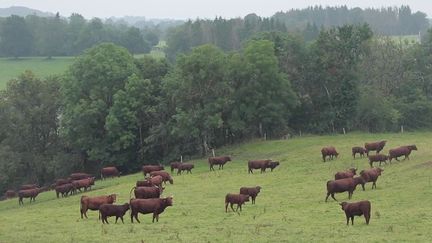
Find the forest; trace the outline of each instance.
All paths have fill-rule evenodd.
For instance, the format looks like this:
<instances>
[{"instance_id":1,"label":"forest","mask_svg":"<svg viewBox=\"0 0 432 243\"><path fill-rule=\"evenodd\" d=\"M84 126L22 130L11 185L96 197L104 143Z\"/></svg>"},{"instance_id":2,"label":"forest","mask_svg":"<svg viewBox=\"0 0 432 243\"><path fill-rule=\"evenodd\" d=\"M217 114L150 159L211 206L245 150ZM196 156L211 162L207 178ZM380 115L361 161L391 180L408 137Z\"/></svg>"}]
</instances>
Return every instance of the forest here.
<instances>
[{"instance_id":1,"label":"forest","mask_svg":"<svg viewBox=\"0 0 432 243\"><path fill-rule=\"evenodd\" d=\"M272 139L285 139L306 134L329 134L358 131L371 132L388 132L393 131L430 129L432 125L432 31L425 32L421 43L410 43L377 35L368 23L359 23L321 28L314 39L307 39L302 32L284 30L282 22L257 18L259 28L251 28L249 17L242 22L244 37L228 44L222 39L207 38L205 33L213 33L211 26L228 26L232 20L217 19L204 24L200 21L190 21L167 32L168 58L156 58L149 56L135 58L129 46L107 39L108 43L100 43L89 37L83 45L65 54L80 53L78 49L93 45L79 55L64 75L41 78L29 71L10 81L5 90L0 91L0 191L24 183L46 184L73 171L98 171L101 166L116 165L123 173L135 172L142 164L166 163L184 157L209 154L211 149L259 138ZM3 20L2 34L8 21L16 21L25 27L26 19L11 17ZM181 37L190 46L179 48L174 40ZM86 21L82 34L95 32L85 29L92 25L92 21ZM36 51L39 55L54 56L61 53ZM186 35L181 32L192 26L193 31ZM225 31L218 34L212 37L228 36ZM197 42L190 42L191 36ZM105 22L103 29L108 28Z\"/></svg>"}]
</instances>

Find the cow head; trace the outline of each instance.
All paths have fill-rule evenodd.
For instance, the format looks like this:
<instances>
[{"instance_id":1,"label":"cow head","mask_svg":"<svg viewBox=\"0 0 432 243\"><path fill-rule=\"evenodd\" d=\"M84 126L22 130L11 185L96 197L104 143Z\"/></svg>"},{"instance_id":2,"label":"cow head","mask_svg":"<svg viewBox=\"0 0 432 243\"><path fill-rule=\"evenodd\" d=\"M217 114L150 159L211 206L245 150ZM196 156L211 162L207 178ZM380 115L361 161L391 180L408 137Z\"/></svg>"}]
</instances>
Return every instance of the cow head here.
<instances>
[{"instance_id":1,"label":"cow head","mask_svg":"<svg viewBox=\"0 0 432 243\"><path fill-rule=\"evenodd\" d=\"M346 202L342 202L341 204L340 202L341 209L344 210L345 210L345 208L348 203Z\"/></svg>"},{"instance_id":2,"label":"cow head","mask_svg":"<svg viewBox=\"0 0 432 243\"><path fill-rule=\"evenodd\" d=\"M162 199L166 207L167 206L172 206L173 204L173 196L169 196L171 197L164 198Z\"/></svg>"},{"instance_id":3,"label":"cow head","mask_svg":"<svg viewBox=\"0 0 432 243\"><path fill-rule=\"evenodd\" d=\"M226 159L226 161L232 161L231 156L227 156Z\"/></svg>"},{"instance_id":4,"label":"cow head","mask_svg":"<svg viewBox=\"0 0 432 243\"><path fill-rule=\"evenodd\" d=\"M417 150L417 149L416 145L410 145L407 147L411 150Z\"/></svg>"},{"instance_id":5,"label":"cow head","mask_svg":"<svg viewBox=\"0 0 432 243\"><path fill-rule=\"evenodd\" d=\"M350 168L349 171L350 171L354 174L352 175L356 175L357 168Z\"/></svg>"},{"instance_id":6,"label":"cow head","mask_svg":"<svg viewBox=\"0 0 432 243\"><path fill-rule=\"evenodd\" d=\"M382 175L381 174L384 170L381 168L379 167L374 169L377 171L378 175Z\"/></svg>"},{"instance_id":7,"label":"cow head","mask_svg":"<svg viewBox=\"0 0 432 243\"><path fill-rule=\"evenodd\" d=\"M256 186L257 193L258 192L260 192L261 188L260 186Z\"/></svg>"},{"instance_id":8,"label":"cow head","mask_svg":"<svg viewBox=\"0 0 432 243\"><path fill-rule=\"evenodd\" d=\"M108 196L108 198L109 202L113 203L116 202L116 194L112 194Z\"/></svg>"},{"instance_id":9,"label":"cow head","mask_svg":"<svg viewBox=\"0 0 432 243\"><path fill-rule=\"evenodd\" d=\"M170 184L173 184L173 179L170 175L168 179Z\"/></svg>"}]
</instances>

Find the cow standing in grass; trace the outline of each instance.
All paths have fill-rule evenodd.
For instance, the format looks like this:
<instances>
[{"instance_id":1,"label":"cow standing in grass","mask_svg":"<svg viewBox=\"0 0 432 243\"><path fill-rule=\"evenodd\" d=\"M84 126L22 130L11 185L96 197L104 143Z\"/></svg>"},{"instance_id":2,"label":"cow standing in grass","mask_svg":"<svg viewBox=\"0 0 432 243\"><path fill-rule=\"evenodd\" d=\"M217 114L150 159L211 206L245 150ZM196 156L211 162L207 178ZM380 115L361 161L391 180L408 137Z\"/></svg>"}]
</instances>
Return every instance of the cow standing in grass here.
<instances>
[{"instance_id":1,"label":"cow standing in grass","mask_svg":"<svg viewBox=\"0 0 432 243\"><path fill-rule=\"evenodd\" d=\"M234 210L233 205L237 203L237 207L235 211L238 211L239 207L241 212L242 210L242 206L244 203L249 201L249 195L239 194L232 194L230 193L226 195L225 200L225 205L226 213L228 210L228 204L229 204L233 212Z\"/></svg>"},{"instance_id":2,"label":"cow standing in grass","mask_svg":"<svg viewBox=\"0 0 432 243\"><path fill-rule=\"evenodd\" d=\"M30 198L30 204L32 201L35 202L35 199L41 191L41 189L40 188L36 188L34 189L21 190L18 192L19 204L19 205L23 205L23 198Z\"/></svg>"},{"instance_id":3,"label":"cow standing in grass","mask_svg":"<svg viewBox=\"0 0 432 243\"><path fill-rule=\"evenodd\" d=\"M99 207L99 217L102 221L103 225L105 223L109 224L107 218L111 216L116 216L115 224L116 223L117 223L119 217L121 220L123 224L124 222L123 217L125 214L129 209L129 203L124 203L126 204L120 205L104 204Z\"/></svg>"},{"instance_id":4,"label":"cow standing in grass","mask_svg":"<svg viewBox=\"0 0 432 243\"><path fill-rule=\"evenodd\" d=\"M357 185L360 184L364 185L365 181L362 177L356 177L354 178L346 178L337 180L329 181L327 183L327 195L325 201L327 202L329 196L331 195L332 198L336 201L337 201L335 197L334 196L335 193L348 192L348 198L351 199L354 191L355 190Z\"/></svg>"},{"instance_id":5,"label":"cow standing in grass","mask_svg":"<svg viewBox=\"0 0 432 243\"><path fill-rule=\"evenodd\" d=\"M208 158L208 162L210 167L210 171L214 171L214 165L218 165L219 167L219 171L222 167L222 171L224 166L228 161L231 161L231 157L229 156L222 156L220 157L210 157Z\"/></svg>"},{"instance_id":6,"label":"cow standing in grass","mask_svg":"<svg viewBox=\"0 0 432 243\"><path fill-rule=\"evenodd\" d=\"M356 153L357 155L357 152L360 156L360 158L364 157L365 153L367 153L366 149L362 147L353 147L352 150L352 155L355 160Z\"/></svg>"},{"instance_id":7,"label":"cow standing in grass","mask_svg":"<svg viewBox=\"0 0 432 243\"><path fill-rule=\"evenodd\" d=\"M104 204L112 204L116 201L116 197L115 193L107 196L98 196L94 197L82 196L80 202L80 209L81 217L82 219L84 215L86 219L87 217L88 219L87 214L86 214L88 210L99 210L100 206Z\"/></svg>"},{"instance_id":8,"label":"cow standing in grass","mask_svg":"<svg viewBox=\"0 0 432 243\"><path fill-rule=\"evenodd\" d=\"M163 198L141 199L130 199L131 219L132 224L133 222L134 217L135 219L139 224L140 222L138 218L138 213L146 214L153 213L153 218L152 220L153 224L156 218L156 222L158 222L159 216L166 208L173 205L173 197L171 196L172 197Z\"/></svg>"},{"instance_id":9,"label":"cow standing in grass","mask_svg":"<svg viewBox=\"0 0 432 243\"><path fill-rule=\"evenodd\" d=\"M360 176L363 178L366 183L369 182L373 182L372 189L376 188L376 182L378 178L382 173L384 170L378 167L379 168L374 168L366 170L364 170L360 172ZM364 185L363 186L363 190L365 190Z\"/></svg>"},{"instance_id":10,"label":"cow standing in grass","mask_svg":"<svg viewBox=\"0 0 432 243\"><path fill-rule=\"evenodd\" d=\"M349 220L350 218L353 226L354 216L359 216L364 215L366 222L366 224L369 224L371 213L371 205L370 201L364 200L366 201L361 201L352 203L344 202L340 203L342 209L345 213L346 214L347 226L349 225Z\"/></svg>"},{"instance_id":11,"label":"cow standing in grass","mask_svg":"<svg viewBox=\"0 0 432 243\"><path fill-rule=\"evenodd\" d=\"M332 161L334 157L337 158L339 154L336 150L335 147L331 146L327 147L325 147L321 149L322 159L323 157L323 162L326 162L326 157L329 157Z\"/></svg>"},{"instance_id":12,"label":"cow standing in grass","mask_svg":"<svg viewBox=\"0 0 432 243\"><path fill-rule=\"evenodd\" d=\"M394 149L390 149L389 152L389 162L390 160L390 163L393 158L397 160L399 162L398 157L405 156L404 160L405 159L408 159L409 161L409 156L412 150L416 150L417 152L417 148L416 145L409 145L407 146L402 146Z\"/></svg>"},{"instance_id":13,"label":"cow standing in grass","mask_svg":"<svg viewBox=\"0 0 432 243\"><path fill-rule=\"evenodd\" d=\"M385 140L376 142L369 143L365 143L365 147L367 156L369 156L369 152L372 151L376 151L377 155L385 146L387 141Z\"/></svg>"}]
</instances>

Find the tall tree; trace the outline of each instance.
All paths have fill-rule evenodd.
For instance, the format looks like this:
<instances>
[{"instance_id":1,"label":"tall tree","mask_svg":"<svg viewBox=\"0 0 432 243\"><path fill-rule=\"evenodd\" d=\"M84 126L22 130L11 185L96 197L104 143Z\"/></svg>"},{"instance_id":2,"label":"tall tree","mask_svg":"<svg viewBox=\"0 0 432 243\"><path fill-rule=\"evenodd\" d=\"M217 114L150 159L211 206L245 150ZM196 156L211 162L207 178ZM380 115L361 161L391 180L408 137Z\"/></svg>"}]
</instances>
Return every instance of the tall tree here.
<instances>
[{"instance_id":1,"label":"tall tree","mask_svg":"<svg viewBox=\"0 0 432 243\"><path fill-rule=\"evenodd\" d=\"M3 24L0 34L0 48L5 55L16 58L28 55L30 55L32 50L33 44L33 37L31 32L26 23L24 18L19 16L14 15L7 17Z\"/></svg>"}]
</instances>

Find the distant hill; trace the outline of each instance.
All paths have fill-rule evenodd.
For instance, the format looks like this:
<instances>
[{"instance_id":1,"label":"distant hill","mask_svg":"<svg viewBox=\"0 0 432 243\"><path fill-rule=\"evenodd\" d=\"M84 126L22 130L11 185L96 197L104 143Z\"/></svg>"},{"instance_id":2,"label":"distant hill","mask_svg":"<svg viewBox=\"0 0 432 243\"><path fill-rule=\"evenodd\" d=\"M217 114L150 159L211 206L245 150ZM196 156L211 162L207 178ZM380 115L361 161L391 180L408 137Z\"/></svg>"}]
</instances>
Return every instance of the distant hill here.
<instances>
[{"instance_id":1,"label":"distant hill","mask_svg":"<svg viewBox=\"0 0 432 243\"><path fill-rule=\"evenodd\" d=\"M20 6L12 6L8 8L0 8L0 17L7 17L13 15L24 16L22 17L29 15L35 15L43 17L48 17L56 15L54 14L49 12L45 12L38 10Z\"/></svg>"}]
</instances>

